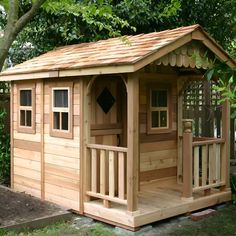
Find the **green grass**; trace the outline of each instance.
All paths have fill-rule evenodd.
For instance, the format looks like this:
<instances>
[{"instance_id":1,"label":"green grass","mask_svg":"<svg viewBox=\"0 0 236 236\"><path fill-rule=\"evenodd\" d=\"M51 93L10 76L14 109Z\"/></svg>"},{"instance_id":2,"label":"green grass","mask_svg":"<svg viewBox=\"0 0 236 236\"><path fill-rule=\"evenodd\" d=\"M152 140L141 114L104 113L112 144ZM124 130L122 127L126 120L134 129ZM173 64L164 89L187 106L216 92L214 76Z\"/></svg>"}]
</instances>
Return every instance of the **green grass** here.
<instances>
[{"instance_id":1,"label":"green grass","mask_svg":"<svg viewBox=\"0 0 236 236\"><path fill-rule=\"evenodd\" d=\"M210 217L206 219L195 222L191 221L187 221L182 224L180 225L182 226L177 228L172 232L167 235L174 236L207 236L231 236L236 235L236 206L234 205L230 205L226 207L217 211L216 215Z\"/></svg>"},{"instance_id":2,"label":"green grass","mask_svg":"<svg viewBox=\"0 0 236 236\"><path fill-rule=\"evenodd\" d=\"M113 232L113 230L103 226L102 224L94 224L88 227L82 227L79 229L74 226L69 222L67 223L59 223L50 225L42 229L36 230L32 232L23 232L16 234L18 233L12 232L6 232L0 231L0 236L118 236L117 234Z\"/></svg>"},{"instance_id":3,"label":"green grass","mask_svg":"<svg viewBox=\"0 0 236 236\"><path fill-rule=\"evenodd\" d=\"M179 236L226 236L230 235L231 236L236 235L236 205L230 205L218 210L216 214L206 219L201 220L196 222L190 220L177 222L173 227L169 228L167 224L166 233L162 235ZM77 229L74 224L70 222L65 223L59 223L50 225L42 229L36 230L32 232L23 232L18 234L13 232L4 232L0 231L0 236L63 236L116 236L121 235L114 232L113 228L106 226L102 224L96 223L84 226L82 225ZM156 235L155 232L155 223L152 230L148 232L145 232L145 235L150 236Z\"/></svg>"}]
</instances>

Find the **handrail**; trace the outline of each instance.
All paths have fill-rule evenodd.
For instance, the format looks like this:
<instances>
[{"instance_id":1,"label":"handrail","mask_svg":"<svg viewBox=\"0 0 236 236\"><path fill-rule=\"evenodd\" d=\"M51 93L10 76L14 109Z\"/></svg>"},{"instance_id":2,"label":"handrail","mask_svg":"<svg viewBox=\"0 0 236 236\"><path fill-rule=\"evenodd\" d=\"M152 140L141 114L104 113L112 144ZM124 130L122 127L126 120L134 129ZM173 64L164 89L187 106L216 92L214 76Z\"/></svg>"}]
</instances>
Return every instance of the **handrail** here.
<instances>
[{"instance_id":1,"label":"handrail","mask_svg":"<svg viewBox=\"0 0 236 236\"><path fill-rule=\"evenodd\" d=\"M103 150L113 151L118 152L122 152L127 153L128 149L127 147L123 147L111 146L107 145L93 144L87 144L87 147L92 149Z\"/></svg>"},{"instance_id":2,"label":"handrail","mask_svg":"<svg viewBox=\"0 0 236 236\"><path fill-rule=\"evenodd\" d=\"M215 144L224 143L225 141L225 139L219 138L215 138L213 139L206 140L200 141L193 141L193 146L197 146L206 145L217 143Z\"/></svg>"}]
</instances>

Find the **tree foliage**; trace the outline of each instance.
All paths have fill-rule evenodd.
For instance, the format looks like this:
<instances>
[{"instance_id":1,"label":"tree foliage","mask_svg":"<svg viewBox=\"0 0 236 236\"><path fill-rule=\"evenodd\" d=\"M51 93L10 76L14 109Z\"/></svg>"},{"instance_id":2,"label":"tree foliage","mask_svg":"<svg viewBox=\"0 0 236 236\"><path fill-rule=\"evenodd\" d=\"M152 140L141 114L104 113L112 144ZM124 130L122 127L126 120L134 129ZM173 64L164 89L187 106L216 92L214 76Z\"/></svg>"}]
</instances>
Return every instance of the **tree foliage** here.
<instances>
[{"instance_id":1,"label":"tree foliage","mask_svg":"<svg viewBox=\"0 0 236 236\"><path fill-rule=\"evenodd\" d=\"M97 40L120 35L125 33L134 34L136 30L141 31L141 25L134 24L136 22L142 22L143 28L147 27L150 20L154 21L158 19L163 20L173 15L175 15L179 6L179 0L161 1L157 4L155 1L145 0L139 0L131 1L125 0L116 2L115 0L52 0L46 2L35 17L24 29L19 35L12 46L10 52L10 57L13 63L16 64L32 57L36 56L57 46L63 45ZM27 9L29 4L21 3L22 9ZM126 17L128 15L134 17L132 18ZM153 32L153 27L149 29Z\"/></svg>"}]
</instances>

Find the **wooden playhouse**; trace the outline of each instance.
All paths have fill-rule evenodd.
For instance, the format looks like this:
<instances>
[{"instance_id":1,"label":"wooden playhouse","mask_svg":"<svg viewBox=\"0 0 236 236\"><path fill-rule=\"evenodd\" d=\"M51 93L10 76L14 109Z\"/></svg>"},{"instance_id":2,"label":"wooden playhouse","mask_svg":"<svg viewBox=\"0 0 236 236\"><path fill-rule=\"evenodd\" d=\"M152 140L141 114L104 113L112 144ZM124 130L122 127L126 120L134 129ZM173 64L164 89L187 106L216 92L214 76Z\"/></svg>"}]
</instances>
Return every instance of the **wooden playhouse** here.
<instances>
[{"instance_id":1,"label":"wooden playhouse","mask_svg":"<svg viewBox=\"0 0 236 236\"><path fill-rule=\"evenodd\" d=\"M222 106L221 137L193 137L193 128L194 121L183 116L184 90L187 84L202 81L206 66L204 58L222 60L235 69L236 63L198 24L165 31L111 39L62 47L23 63L0 74L1 80L11 81L11 153L12 157L11 182L13 190L23 191L39 198L54 202L96 219L133 230L142 225L230 200L231 196L229 185L229 103L225 102ZM199 55L203 60L194 60L193 55Z\"/></svg>"}]
</instances>

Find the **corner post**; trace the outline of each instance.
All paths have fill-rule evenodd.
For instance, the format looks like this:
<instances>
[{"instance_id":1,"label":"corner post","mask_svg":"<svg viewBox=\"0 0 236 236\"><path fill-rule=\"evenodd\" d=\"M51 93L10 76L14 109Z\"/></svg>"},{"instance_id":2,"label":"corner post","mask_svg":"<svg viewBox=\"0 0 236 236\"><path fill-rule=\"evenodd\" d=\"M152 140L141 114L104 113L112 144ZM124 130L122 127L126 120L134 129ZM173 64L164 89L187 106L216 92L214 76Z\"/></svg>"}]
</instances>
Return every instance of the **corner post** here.
<instances>
[{"instance_id":1,"label":"corner post","mask_svg":"<svg viewBox=\"0 0 236 236\"><path fill-rule=\"evenodd\" d=\"M184 119L183 122L183 192L182 197L191 200L192 198L192 190L193 186L192 181L193 177L192 164L193 163L192 158L192 139L193 141L192 126L193 120L189 119Z\"/></svg>"},{"instance_id":2,"label":"corner post","mask_svg":"<svg viewBox=\"0 0 236 236\"><path fill-rule=\"evenodd\" d=\"M222 148L221 169L221 177L223 182L225 182L225 186L220 190L223 190L230 187L230 182L229 178L230 172L229 174L230 168L230 104L228 100L227 100L223 103L222 110L222 137L225 141Z\"/></svg>"},{"instance_id":3,"label":"corner post","mask_svg":"<svg viewBox=\"0 0 236 236\"><path fill-rule=\"evenodd\" d=\"M128 152L127 159L127 209L130 213L137 210L137 198L138 190L139 160L139 81L138 74L134 73L128 77L127 84L127 104L128 102L127 111L128 116L127 127L128 130L127 135Z\"/></svg>"}]
</instances>

